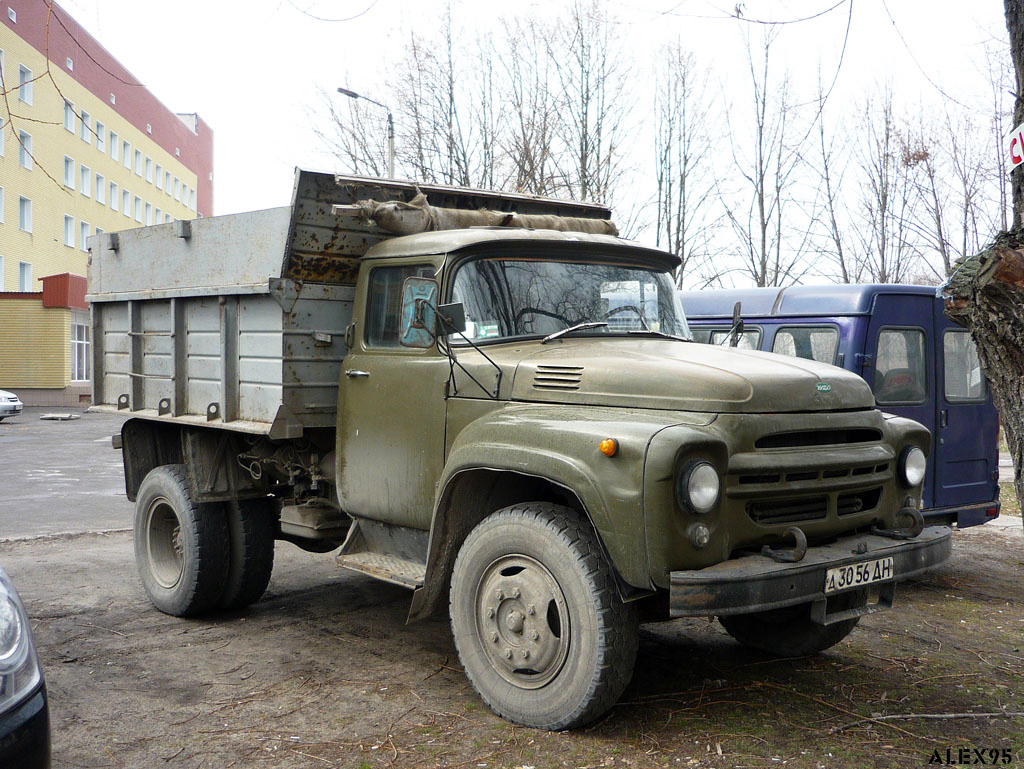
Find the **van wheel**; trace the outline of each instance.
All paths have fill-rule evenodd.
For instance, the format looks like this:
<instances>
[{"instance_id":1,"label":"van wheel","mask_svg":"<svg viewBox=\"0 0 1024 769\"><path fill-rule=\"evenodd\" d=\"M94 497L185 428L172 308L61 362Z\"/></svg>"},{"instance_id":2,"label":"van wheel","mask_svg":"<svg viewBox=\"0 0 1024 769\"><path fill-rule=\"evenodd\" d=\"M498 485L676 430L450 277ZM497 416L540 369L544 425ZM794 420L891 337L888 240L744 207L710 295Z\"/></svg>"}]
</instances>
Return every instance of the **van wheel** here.
<instances>
[{"instance_id":1,"label":"van wheel","mask_svg":"<svg viewBox=\"0 0 1024 769\"><path fill-rule=\"evenodd\" d=\"M795 657L818 653L834 646L848 636L856 626L860 618L856 617L825 626L814 623L810 618L811 605L809 603L756 613L718 617L719 621L728 633L744 646L778 657ZM862 597L859 590L845 594L841 594L831 599L833 609L844 609L856 606Z\"/></svg>"},{"instance_id":2,"label":"van wheel","mask_svg":"<svg viewBox=\"0 0 1024 769\"><path fill-rule=\"evenodd\" d=\"M638 621L634 607L619 600L611 569L591 528L569 509L539 502L510 506L487 517L468 535L455 561L450 594L450 612L455 644L468 677L481 698L499 715L515 723L551 730L574 728L595 720L614 704L631 678L638 645Z\"/></svg>"},{"instance_id":3,"label":"van wheel","mask_svg":"<svg viewBox=\"0 0 1024 769\"><path fill-rule=\"evenodd\" d=\"M224 591L218 603L219 608L229 610L244 608L258 600L265 592L270 580L273 567L276 528L273 513L273 503L268 499L231 500L226 506L226 517L230 546L230 555Z\"/></svg>"},{"instance_id":4,"label":"van wheel","mask_svg":"<svg viewBox=\"0 0 1024 769\"><path fill-rule=\"evenodd\" d=\"M223 593L227 573L229 545L227 524L223 505L216 503L196 504L189 496L183 465L164 465L151 470L140 485L135 507L134 540L136 561L145 591L156 608L165 613L181 617L197 615L215 606Z\"/></svg>"}]
</instances>

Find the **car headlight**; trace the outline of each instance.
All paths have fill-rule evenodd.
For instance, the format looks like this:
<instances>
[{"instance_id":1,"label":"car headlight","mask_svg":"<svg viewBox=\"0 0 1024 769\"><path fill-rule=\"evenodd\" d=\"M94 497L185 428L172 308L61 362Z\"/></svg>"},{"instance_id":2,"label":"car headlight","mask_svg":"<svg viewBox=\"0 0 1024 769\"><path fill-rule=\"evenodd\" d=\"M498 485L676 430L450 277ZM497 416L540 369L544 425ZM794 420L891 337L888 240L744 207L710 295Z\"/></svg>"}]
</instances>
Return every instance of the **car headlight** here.
<instances>
[{"instance_id":1,"label":"car headlight","mask_svg":"<svg viewBox=\"0 0 1024 769\"><path fill-rule=\"evenodd\" d=\"M702 514L707 513L714 509L718 503L721 484L718 472L708 461L696 460L688 463L683 467L677 478L676 485L676 495L679 506L688 511Z\"/></svg>"},{"instance_id":2,"label":"car headlight","mask_svg":"<svg viewBox=\"0 0 1024 769\"><path fill-rule=\"evenodd\" d=\"M29 621L19 597L6 573L0 568L0 712L4 711L9 704L18 702L33 691L40 682L42 677L32 639Z\"/></svg>"},{"instance_id":3,"label":"car headlight","mask_svg":"<svg viewBox=\"0 0 1024 769\"><path fill-rule=\"evenodd\" d=\"M920 485L924 479L927 466L927 460L923 451L918 446L908 446L901 451L899 462L899 477L906 486L911 487Z\"/></svg>"}]
</instances>

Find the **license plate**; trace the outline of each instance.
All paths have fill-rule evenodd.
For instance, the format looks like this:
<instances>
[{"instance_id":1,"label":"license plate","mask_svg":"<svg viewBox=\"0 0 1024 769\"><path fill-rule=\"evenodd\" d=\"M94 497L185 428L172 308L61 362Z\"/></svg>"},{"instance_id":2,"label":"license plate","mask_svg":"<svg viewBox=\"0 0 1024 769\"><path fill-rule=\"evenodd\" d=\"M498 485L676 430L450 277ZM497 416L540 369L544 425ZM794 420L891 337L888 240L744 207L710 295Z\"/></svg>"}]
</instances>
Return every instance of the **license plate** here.
<instances>
[{"instance_id":1,"label":"license plate","mask_svg":"<svg viewBox=\"0 0 1024 769\"><path fill-rule=\"evenodd\" d=\"M879 559L830 569L826 573L824 592L828 594L894 578L893 557Z\"/></svg>"}]
</instances>

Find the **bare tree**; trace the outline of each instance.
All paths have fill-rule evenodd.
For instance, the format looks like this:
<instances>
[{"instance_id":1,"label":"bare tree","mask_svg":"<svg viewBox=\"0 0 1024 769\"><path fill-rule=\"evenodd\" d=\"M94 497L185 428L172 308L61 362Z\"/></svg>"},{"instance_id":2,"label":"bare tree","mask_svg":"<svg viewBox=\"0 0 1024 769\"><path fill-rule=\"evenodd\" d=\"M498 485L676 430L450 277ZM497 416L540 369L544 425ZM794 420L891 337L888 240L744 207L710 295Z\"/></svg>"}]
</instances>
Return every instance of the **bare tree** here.
<instances>
[{"instance_id":1,"label":"bare tree","mask_svg":"<svg viewBox=\"0 0 1024 769\"><path fill-rule=\"evenodd\" d=\"M560 145L555 161L562 191L573 199L610 203L622 178L621 167L624 153L619 145L626 117L632 104L628 58L613 38L613 29L600 0L575 0L567 24L556 26L556 33L551 37L548 54L565 101L559 112L561 118L557 128Z\"/></svg>"},{"instance_id":2,"label":"bare tree","mask_svg":"<svg viewBox=\"0 0 1024 769\"><path fill-rule=\"evenodd\" d=\"M681 285L687 273L699 267L708 256L710 236L720 221L715 209L715 184L711 163L710 106L708 96L708 73L699 68L693 55L677 40L659 50L654 109L655 133L655 243L677 255L681 261L676 282Z\"/></svg>"},{"instance_id":3,"label":"bare tree","mask_svg":"<svg viewBox=\"0 0 1024 769\"><path fill-rule=\"evenodd\" d=\"M802 234L787 238L791 224L786 218L788 204L792 201L789 185L800 164L799 148L786 143L794 108L790 99L790 81L787 73L776 77L772 68L772 46L778 37L778 28L769 27L760 42L757 59L749 32L746 39L751 91L751 116L742 122L746 130L735 132L730 119L731 146L733 151L733 165L744 183L739 204L721 195L728 219L738 240L739 254L744 270L757 286L777 286L797 279L806 268L801 263L808 244L808 228L802 228ZM799 226L792 230L801 233Z\"/></svg>"},{"instance_id":4,"label":"bare tree","mask_svg":"<svg viewBox=\"0 0 1024 769\"><path fill-rule=\"evenodd\" d=\"M880 103L876 108L874 99L868 99L860 110L858 132L861 138L856 151L859 170L861 175L859 221L854 228L865 267L865 276L876 282L887 283L902 283L916 267L917 249L911 225L918 201L913 180L916 164L904 154L906 149L895 120L892 87L887 85L881 89Z\"/></svg>"}]
</instances>

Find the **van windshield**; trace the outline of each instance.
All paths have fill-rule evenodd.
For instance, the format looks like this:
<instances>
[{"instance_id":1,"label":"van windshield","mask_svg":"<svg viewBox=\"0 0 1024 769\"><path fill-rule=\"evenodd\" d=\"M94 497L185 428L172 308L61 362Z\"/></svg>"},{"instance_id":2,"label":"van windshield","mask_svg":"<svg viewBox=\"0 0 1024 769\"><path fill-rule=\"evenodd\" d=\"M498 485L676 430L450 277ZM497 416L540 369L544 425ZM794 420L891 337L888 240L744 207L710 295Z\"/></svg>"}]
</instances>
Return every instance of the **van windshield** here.
<instances>
[{"instance_id":1,"label":"van windshield","mask_svg":"<svg viewBox=\"0 0 1024 769\"><path fill-rule=\"evenodd\" d=\"M452 301L463 303L466 317L466 337L475 342L548 335L582 324L598 324L577 333L591 335L641 334L664 335L692 339L670 272L660 270L605 262L574 262L534 259L480 258L458 267L454 280Z\"/></svg>"}]
</instances>

